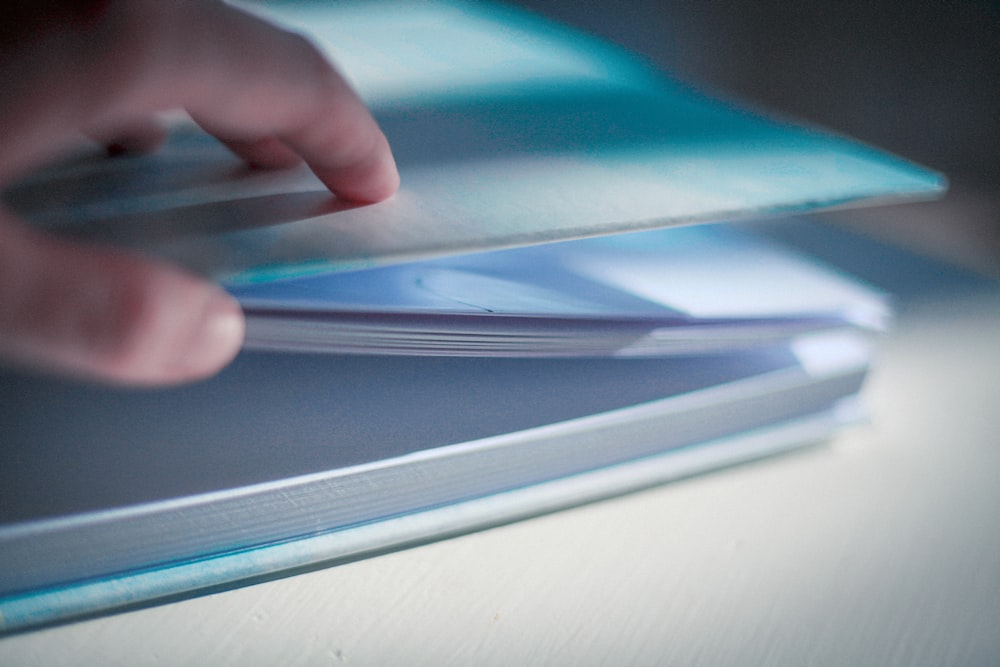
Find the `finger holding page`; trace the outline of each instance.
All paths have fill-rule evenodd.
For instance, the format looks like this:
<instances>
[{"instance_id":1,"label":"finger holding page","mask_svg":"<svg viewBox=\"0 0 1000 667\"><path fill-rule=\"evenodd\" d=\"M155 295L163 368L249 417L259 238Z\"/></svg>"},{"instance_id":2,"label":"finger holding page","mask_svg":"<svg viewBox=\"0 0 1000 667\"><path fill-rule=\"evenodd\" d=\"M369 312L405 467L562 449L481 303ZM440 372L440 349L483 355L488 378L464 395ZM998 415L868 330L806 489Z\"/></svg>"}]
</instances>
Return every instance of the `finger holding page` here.
<instances>
[{"instance_id":1,"label":"finger holding page","mask_svg":"<svg viewBox=\"0 0 1000 667\"><path fill-rule=\"evenodd\" d=\"M184 108L254 163L269 166L287 165L301 155L336 194L355 200L376 201L393 193L399 180L386 140L357 96L307 41L226 5L207 1L143 2L42 0L40 12L21 11L17 6L0 9L5 29L0 30L0 82L7 93L0 101L0 186L57 155L81 133L114 138L115 128L145 128L150 117L161 111ZM0 210L0 356L24 364L130 383L161 384L191 380L214 373L235 355L242 341L244 322L237 303L218 287L174 267L107 249L77 245L29 229L8 212Z\"/></svg>"},{"instance_id":2,"label":"finger holding page","mask_svg":"<svg viewBox=\"0 0 1000 667\"><path fill-rule=\"evenodd\" d=\"M361 202L377 202L391 195L398 186L398 176L388 142L362 101L324 56L304 37L278 29L262 20L222 4L197 3L202 26L171 43L180 50L174 59L180 66L172 76L194 119L254 165L283 167L295 161L295 155L303 158L321 180L338 196ZM189 88L188 67L198 67L197 85Z\"/></svg>"},{"instance_id":3,"label":"finger holding page","mask_svg":"<svg viewBox=\"0 0 1000 667\"><path fill-rule=\"evenodd\" d=\"M49 20L40 25L36 17L25 24L37 33L4 46L0 72L6 93L0 107L5 126L1 128L4 179L40 164L70 143L80 131L105 137L116 128L143 125L155 113L182 108L252 163L262 166L286 166L301 157L337 195L367 203L389 197L398 186L398 176L388 143L362 101L319 51L306 39L228 5L210 0L174 0L168 3L149 0L47 0ZM19 9L0 8L0 16L9 26L32 14Z\"/></svg>"},{"instance_id":4,"label":"finger holding page","mask_svg":"<svg viewBox=\"0 0 1000 667\"><path fill-rule=\"evenodd\" d=\"M238 303L219 287L170 266L106 248L75 244L30 230L6 212L0 210L0 354L19 365L130 384L172 384L199 379L217 371L235 356L243 339L244 321Z\"/></svg>"}]
</instances>

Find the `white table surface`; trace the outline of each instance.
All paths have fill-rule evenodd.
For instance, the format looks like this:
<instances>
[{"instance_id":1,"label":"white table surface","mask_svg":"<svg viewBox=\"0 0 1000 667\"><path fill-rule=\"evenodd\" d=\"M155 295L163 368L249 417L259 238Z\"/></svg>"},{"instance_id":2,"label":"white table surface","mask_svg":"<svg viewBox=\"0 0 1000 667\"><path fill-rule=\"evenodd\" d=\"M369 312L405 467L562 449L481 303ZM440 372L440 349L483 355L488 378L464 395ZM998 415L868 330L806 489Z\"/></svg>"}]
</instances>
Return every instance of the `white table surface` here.
<instances>
[{"instance_id":1,"label":"white table surface","mask_svg":"<svg viewBox=\"0 0 1000 667\"><path fill-rule=\"evenodd\" d=\"M205 597L0 639L0 665L466 665L470 664L675 665L993 665L1000 656L1000 295L945 294L906 308L894 333L882 342L865 394L874 415L873 424L848 431L829 445L672 484L633 495L418 548Z\"/></svg>"}]
</instances>

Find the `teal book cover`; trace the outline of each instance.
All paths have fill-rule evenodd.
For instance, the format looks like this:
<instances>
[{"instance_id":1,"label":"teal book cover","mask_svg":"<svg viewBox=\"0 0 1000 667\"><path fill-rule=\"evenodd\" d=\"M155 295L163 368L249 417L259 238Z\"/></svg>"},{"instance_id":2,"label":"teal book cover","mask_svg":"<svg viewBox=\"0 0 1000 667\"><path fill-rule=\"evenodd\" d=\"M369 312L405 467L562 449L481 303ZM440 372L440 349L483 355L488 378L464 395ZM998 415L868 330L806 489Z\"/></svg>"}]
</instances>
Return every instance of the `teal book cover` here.
<instances>
[{"instance_id":1,"label":"teal book cover","mask_svg":"<svg viewBox=\"0 0 1000 667\"><path fill-rule=\"evenodd\" d=\"M350 354L302 355L280 334L269 353L244 354L222 376L191 388L132 393L10 373L0 385L7 476L0 536L0 630L15 631L189 595L371 555L595 500L821 440L863 416L856 398L869 363L868 334L883 329L891 313L883 296L843 276L722 234L666 228L940 196L943 176L856 141L705 96L613 46L502 5L428 0L377 1L246 3L250 10L305 34L331 56L371 108L393 147L403 184L396 195L378 204L360 206L336 199L307 169L251 170L182 117L160 152L111 160L87 151L21 180L3 195L9 207L50 232L138 249L215 278L252 308L281 313L331 309L316 300L317 283L336 273L354 277L357 294L379 294L390 322L366 328ZM576 321L552 349L539 344L553 329L514 331L532 359L498 358L511 332L466 329L455 310L498 312L516 302L514 314L565 323L585 312L589 327L607 315L631 322L653 315L655 327L628 331L579 359L552 359L587 328ZM433 315L442 299L452 340L465 340L464 359L399 354L387 338L403 329L402 347L412 352L414 329L399 317L407 309ZM471 268L461 256L526 248L536 270ZM730 298L793 283L811 286L765 306ZM455 352L438 319L420 331L423 348ZM602 247L584 239L651 230L680 236L630 237ZM414 275L415 262L436 262L395 293L378 283ZM636 257L655 253L662 275L652 282ZM536 250L544 244L575 239L583 250ZM367 325L372 323L372 298L357 297ZM519 290L529 273L552 282ZM707 344L709 332L740 335ZM331 282L328 291L346 300L349 292ZM710 256L718 271L701 283ZM575 268L560 274L555 261Z\"/></svg>"},{"instance_id":2,"label":"teal book cover","mask_svg":"<svg viewBox=\"0 0 1000 667\"><path fill-rule=\"evenodd\" d=\"M140 248L234 285L340 270L352 270L427 258L660 227L797 213L815 209L939 196L946 185L942 176L850 139L764 115L694 91L617 48L520 11L486 3L411 0L377 2L248 4L249 8L306 35L330 55L371 108L392 146L402 178L400 191L387 201L363 207L336 200L305 167L286 171L250 171L211 138L181 121L170 143L156 154L108 161L90 156L35 175L6 193L9 204L38 225L61 232Z\"/></svg>"}]
</instances>

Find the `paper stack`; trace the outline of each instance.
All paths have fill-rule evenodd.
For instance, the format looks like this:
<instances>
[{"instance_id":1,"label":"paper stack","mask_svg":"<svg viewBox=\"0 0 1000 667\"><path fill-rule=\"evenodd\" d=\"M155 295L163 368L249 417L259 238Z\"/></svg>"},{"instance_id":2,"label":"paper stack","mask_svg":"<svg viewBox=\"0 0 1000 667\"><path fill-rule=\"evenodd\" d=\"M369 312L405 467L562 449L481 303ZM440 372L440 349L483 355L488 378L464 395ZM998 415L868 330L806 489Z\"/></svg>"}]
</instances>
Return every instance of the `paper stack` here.
<instances>
[{"instance_id":1,"label":"paper stack","mask_svg":"<svg viewBox=\"0 0 1000 667\"><path fill-rule=\"evenodd\" d=\"M404 182L399 195L381 204L353 208L335 200L307 170L248 172L211 139L184 125L156 155L108 161L86 154L33 176L6 192L7 204L53 233L119 244L182 263L222 281L243 302L248 318L247 350L218 378L181 389L130 391L3 371L0 389L0 627L15 630L238 584L400 548L595 500L819 441L864 415L856 397L870 362L869 339L892 319L886 297L848 277L724 225L677 227L938 194L944 181L933 173L843 138L773 120L700 95L607 45L502 6L405 1L250 6L309 34L330 52L372 107L394 147Z\"/></svg>"}]
</instances>

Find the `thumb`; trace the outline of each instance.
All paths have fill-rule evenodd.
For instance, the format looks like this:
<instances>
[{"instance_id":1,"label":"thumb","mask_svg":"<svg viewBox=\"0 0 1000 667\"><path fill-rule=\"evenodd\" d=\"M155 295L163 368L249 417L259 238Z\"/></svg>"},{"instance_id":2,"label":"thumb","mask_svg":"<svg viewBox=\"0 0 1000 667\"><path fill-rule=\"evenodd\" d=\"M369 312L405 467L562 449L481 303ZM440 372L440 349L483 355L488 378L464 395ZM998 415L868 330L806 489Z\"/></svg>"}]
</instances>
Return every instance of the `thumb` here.
<instances>
[{"instance_id":1,"label":"thumb","mask_svg":"<svg viewBox=\"0 0 1000 667\"><path fill-rule=\"evenodd\" d=\"M203 378L216 372L234 358L243 340L244 318L237 302L219 287L173 267L107 248L73 243L32 230L13 219L9 212L0 211L0 356L16 364L121 383L149 385L173 384Z\"/></svg>"}]
</instances>

